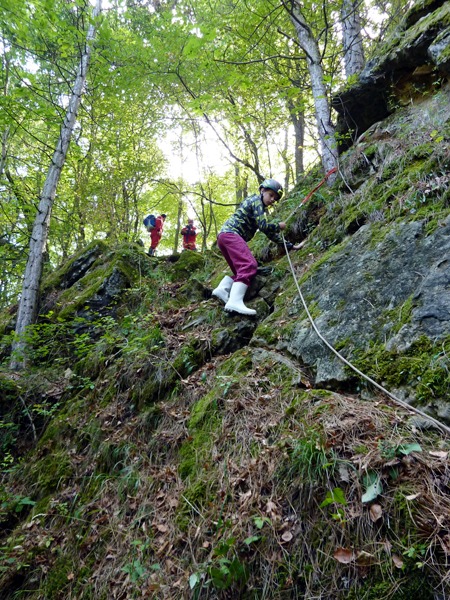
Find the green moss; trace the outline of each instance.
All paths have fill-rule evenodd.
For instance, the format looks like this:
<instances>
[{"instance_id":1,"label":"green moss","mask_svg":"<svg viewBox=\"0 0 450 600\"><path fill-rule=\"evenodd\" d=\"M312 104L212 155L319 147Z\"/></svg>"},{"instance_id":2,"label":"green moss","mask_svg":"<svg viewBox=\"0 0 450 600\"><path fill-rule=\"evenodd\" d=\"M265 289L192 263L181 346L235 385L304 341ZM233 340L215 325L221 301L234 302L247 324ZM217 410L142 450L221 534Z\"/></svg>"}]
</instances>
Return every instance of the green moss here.
<instances>
[{"instance_id":1,"label":"green moss","mask_svg":"<svg viewBox=\"0 0 450 600\"><path fill-rule=\"evenodd\" d=\"M183 346L173 361L173 368L178 375L184 378L197 369L204 363L204 352L199 341L195 339L191 339L187 345Z\"/></svg>"},{"instance_id":2,"label":"green moss","mask_svg":"<svg viewBox=\"0 0 450 600\"><path fill-rule=\"evenodd\" d=\"M354 357L352 361L357 368L375 380L391 387L409 386L415 390L417 398L420 402L428 402L433 398L446 398L450 390L450 382L448 375L450 368L450 362L448 358L450 350L450 335L436 345L426 337L421 338L412 344L410 348L402 355L392 351L388 352L382 345L375 345L365 352Z\"/></svg>"},{"instance_id":3,"label":"green moss","mask_svg":"<svg viewBox=\"0 0 450 600\"><path fill-rule=\"evenodd\" d=\"M49 600L60 600L64 595L64 590L68 588L71 584L69 575L76 569L74 562L68 555L61 555L58 556L48 572L42 586L42 590L45 594L45 598Z\"/></svg>"},{"instance_id":4,"label":"green moss","mask_svg":"<svg viewBox=\"0 0 450 600\"><path fill-rule=\"evenodd\" d=\"M252 364L252 355L251 351L247 348L243 348L236 352L222 364L220 368L219 375L226 376L239 375L237 374L245 373L251 368Z\"/></svg>"},{"instance_id":5,"label":"green moss","mask_svg":"<svg viewBox=\"0 0 450 600\"><path fill-rule=\"evenodd\" d=\"M190 440L182 445L179 453L181 461L180 460L179 470L181 477L185 478L196 472L197 466L210 457L209 450L210 452L212 441L212 437L209 431L199 430L194 433L191 440Z\"/></svg>"},{"instance_id":6,"label":"green moss","mask_svg":"<svg viewBox=\"0 0 450 600\"><path fill-rule=\"evenodd\" d=\"M222 419L218 407L217 401L222 391L219 384L212 390L198 401L192 408L189 423L190 438L184 442L180 448L179 453L180 460L179 469L180 474L184 479L192 475L198 476L205 466L210 463L211 457L211 449L214 442L214 432L220 428Z\"/></svg>"},{"instance_id":7,"label":"green moss","mask_svg":"<svg viewBox=\"0 0 450 600\"><path fill-rule=\"evenodd\" d=\"M202 397L199 401L195 403L191 411L191 415L188 424L189 428L192 429L196 428L200 423L211 416L211 414L216 413L218 408L217 401L217 393L216 389L212 389L209 393Z\"/></svg>"},{"instance_id":8,"label":"green moss","mask_svg":"<svg viewBox=\"0 0 450 600\"><path fill-rule=\"evenodd\" d=\"M172 266L173 279L178 280L188 278L195 272L204 268L205 264L205 258L202 253L188 250L182 252L178 261Z\"/></svg>"},{"instance_id":9,"label":"green moss","mask_svg":"<svg viewBox=\"0 0 450 600\"><path fill-rule=\"evenodd\" d=\"M412 573L390 574L384 578L382 572L369 576L367 581L360 587L353 587L345 598L348 600L380 600L387 597L391 600L432 600L435 598L432 585L420 571Z\"/></svg>"},{"instance_id":10,"label":"green moss","mask_svg":"<svg viewBox=\"0 0 450 600\"><path fill-rule=\"evenodd\" d=\"M389 323L394 323L389 333L393 335L397 334L403 326L411 321L412 312L414 307L413 299L414 293L402 304L394 309L383 311L380 321L384 324Z\"/></svg>"},{"instance_id":11,"label":"green moss","mask_svg":"<svg viewBox=\"0 0 450 600\"><path fill-rule=\"evenodd\" d=\"M47 454L35 461L21 466L23 473L23 477L28 483L30 490L33 490L33 498L41 499L56 490L65 483L73 476L74 470L67 452L63 449L59 448L54 448ZM44 449L45 453L50 449Z\"/></svg>"}]
</instances>

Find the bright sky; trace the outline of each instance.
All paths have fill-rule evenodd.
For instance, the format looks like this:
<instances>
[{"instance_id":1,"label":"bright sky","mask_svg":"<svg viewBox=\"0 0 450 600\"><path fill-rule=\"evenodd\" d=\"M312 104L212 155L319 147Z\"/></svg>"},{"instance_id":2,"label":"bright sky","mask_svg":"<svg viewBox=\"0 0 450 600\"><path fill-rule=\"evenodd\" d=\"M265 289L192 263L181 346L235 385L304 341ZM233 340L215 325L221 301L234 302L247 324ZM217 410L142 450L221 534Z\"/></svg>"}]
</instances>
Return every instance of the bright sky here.
<instances>
[{"instance_id":1,"label":"bright sky","mask_svg":"<svg viewBox=\"0 0 450 600\"><path fill-rule=\"evenodd\" d=\"M230 163L227 158L228 154L212 132L207 130L204 133L206 138L200 149L201 154L197 155L195 148L195 141L193 136L172 131L167 134L164 139L160 140L160 146L169 162L168 169L168 176L172 178L181 178L192 184L198 181L202 178L202 173L210 169L219 175L223 175L230 167Z\"/></svg>"}]
</instances>

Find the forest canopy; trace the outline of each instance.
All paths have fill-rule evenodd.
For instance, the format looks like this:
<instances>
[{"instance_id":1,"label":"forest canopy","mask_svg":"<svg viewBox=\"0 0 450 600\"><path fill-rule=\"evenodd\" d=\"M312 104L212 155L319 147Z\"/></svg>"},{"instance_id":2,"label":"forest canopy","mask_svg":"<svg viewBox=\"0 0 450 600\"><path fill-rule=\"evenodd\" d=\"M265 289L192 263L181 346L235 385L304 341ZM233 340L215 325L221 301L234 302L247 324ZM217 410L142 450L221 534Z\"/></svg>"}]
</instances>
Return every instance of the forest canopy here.
<instances>
[{"instance_id":1,"label":"forest canopy","mask_svg":"<svg viewBox=\"0 0 450 600\"><path fill-rule=\"evenodd\" d=\"M88 45L91 53L67 149L42 234L43 269L51 269L95 238L106 239L113 243L142 240L147 246L148 238L141 221L148 212L166 213L168 217L161 248L163 253L177 252L181 243L179 232L188 215L194 217L200 233L200 247L211 245L223 220L246 195L253 193L264 177L278 177L287 190L292 189L306 168L321 161L326 169L337 159L337 140L330 101L333 94L358 74L376 47L399 20L404 3L376 1L309 2L262 0L248 2L102 1L95 15L93 3L81 0L4 0L0 10L1 96L0 126L1 142L0 179L0 258L3 266L0 285L0 306L16 301L20 293L40 201L65 120L83 54ZM93 38L86 42L91 25Z\"/></svg>"}]
</instances>

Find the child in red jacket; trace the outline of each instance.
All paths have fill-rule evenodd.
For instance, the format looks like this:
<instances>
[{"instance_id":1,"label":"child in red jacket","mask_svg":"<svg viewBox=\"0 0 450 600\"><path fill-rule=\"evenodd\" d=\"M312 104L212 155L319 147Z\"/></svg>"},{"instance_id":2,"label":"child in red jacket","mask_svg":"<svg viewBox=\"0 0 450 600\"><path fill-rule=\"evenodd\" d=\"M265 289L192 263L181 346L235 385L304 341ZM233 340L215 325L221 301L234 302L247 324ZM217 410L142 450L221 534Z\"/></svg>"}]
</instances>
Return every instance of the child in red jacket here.
<instances>
[{"instance_id":1,"label":"child in red jacket","mask_svg":"<svg viewBox=\"0 0 450 600\"><path fill-rule=\"evenodd\" d=\"M149 256L155 256L157 247L162 237L163 230L164 224L166 218L166 214L162 214L156 218L156 222L154 227L150 233L151 243L150 248L148 252Z\"/></svg>"},{"instance_id":2,"label":"child in red jacket","mask_svg":"<svg viewBox=\"0 0 450 600\"><path fill-rule=\"evenodd\" d=\"M197 251L196 244L196 240L197 232L194 223L193 219L188 219L188 223L181 231L183 238L183 250L190 250Z\"/></svg>"}]
</instances>

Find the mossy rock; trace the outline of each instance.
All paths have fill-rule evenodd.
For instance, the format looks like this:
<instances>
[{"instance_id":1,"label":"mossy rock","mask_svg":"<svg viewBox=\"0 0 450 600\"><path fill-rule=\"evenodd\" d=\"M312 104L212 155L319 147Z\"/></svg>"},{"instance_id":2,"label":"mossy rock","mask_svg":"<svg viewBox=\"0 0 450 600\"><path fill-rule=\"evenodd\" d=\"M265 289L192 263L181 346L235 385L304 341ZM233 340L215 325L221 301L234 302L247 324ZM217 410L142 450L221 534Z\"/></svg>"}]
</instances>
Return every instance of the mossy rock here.
<instances>
[{"instance_id":1,"label":"mossy rock","mask_svg":"<svg viewBox=\"0 0 450 600\"><path fill-rule=\"evenodd\" d=\"M44 296L50 289L54 288L65 289L70 287L85 275L96 261L108 250L108 246L105 241L98 240L94 240L75 254L62 265L51 273L44 275L43 281L41 287L41 292Z\"/></svg>"},{"instance_id":2,"label":"mossy rock","mask_svg":"<svg viewBox=\"0 0 450 600\"><path fill-rule=\"evenodd\" d=\"M195 272L205 267L205 257L201 253L189 250L187 250L182 252L178 261L173 265L171 270L174 280L178 280L190 277Z\"/></svg>"},{"instance_id":3,"label":"mossy rock","mask_svg":"<svg viewBox=\"0 0 450 600\"><path fill-rule=\"evenodd\" d=\"M76 315L92 320L93 316L103 312L105 308L111 308L118 301L124 290L132 287L134 283L140 279L147 263L147 258L142 248L136 244L124 244L112 250L103 242L92 242L85 250L77 255L53 274L45 279L42 288L44 296L41 307L41 313L52 320L67 320Z\"/></svg>"},{"instance_id":4,"label":"mossy rock","mask_svg":"<svg viewBox=\"0 0 450 600\"><path fill-rule=\"evenodd\" d=\"M236 352L221 365L218 374L220 376L238 376L242 374L247 373L252 367L252 353L247 348L243 348Z\"/></svg>"}]
</instances>

